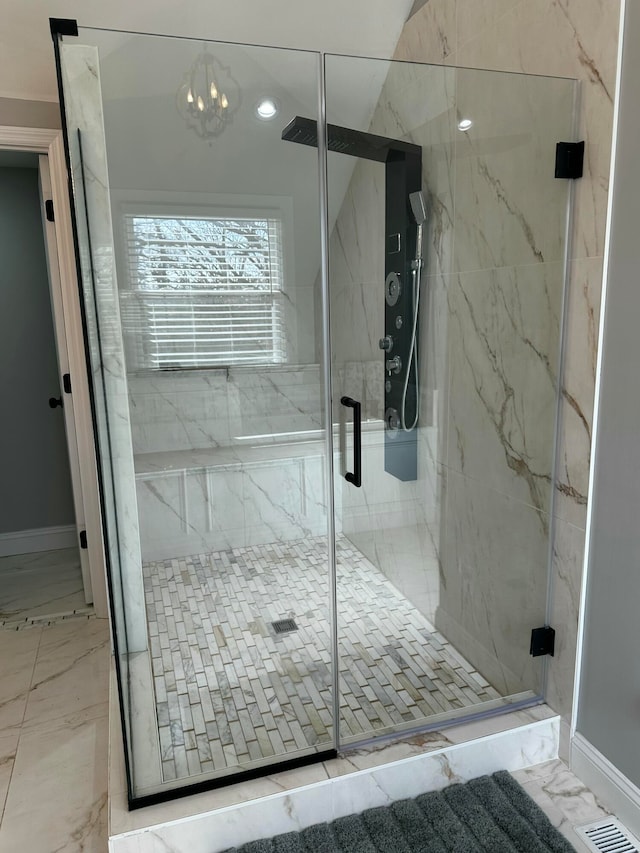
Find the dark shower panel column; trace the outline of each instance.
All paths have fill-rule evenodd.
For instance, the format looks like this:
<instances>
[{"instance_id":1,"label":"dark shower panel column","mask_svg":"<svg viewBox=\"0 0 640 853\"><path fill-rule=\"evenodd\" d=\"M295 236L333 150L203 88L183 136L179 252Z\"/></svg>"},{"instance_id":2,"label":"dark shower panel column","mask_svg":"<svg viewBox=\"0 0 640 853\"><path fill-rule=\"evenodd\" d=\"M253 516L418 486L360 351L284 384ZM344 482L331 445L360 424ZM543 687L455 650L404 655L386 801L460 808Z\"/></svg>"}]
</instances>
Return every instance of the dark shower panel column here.
<instances>
[{"instance_id":1,"label":"dark shower panel column","mask_svg":"<svg viewBox=\"0 0 640 853\"><path fill-rule=\"evenodd\" d=\"M416 358L410 366L410 355L413 321L413 284L411 264L416 259L417 225L411 209L410 195L422 190L422 149L418 145L349 128L327 124L327 147L330 151L385 164L385 279L380 298L385 299L385 336L381 342L385 363L384 396L385 418L385 471L403 481L417 480L417 428L406 433L402 428L402 401L406 370L411 370L407 391L405 422L413 425L418 405L415 376ZM296 115L281 132L283 140L314 147L318 144L318 126L316 120Z\"/></svg>"},{"instance_id":2,"label":"dark shower panel column","mask_svg":"<svg viewBox=\"0 0 640 853\"><path fill-rule=\"evenodd\" d=\"M416 256L416 228L409 201L410 194L422 188L422 161L420 149L416 146L411 146L415 151L391 150L385 165L385 280L384 284L385 314L385 345L389 348L384 351L385 369L384 407L385 411L385 471L403 481L417 480L417 428L406 433L402 428L402 399L406 373L409 366L413 319L413 282L411 264ZM413 424L417 403L415 368L412 364L407 391L405 422Z\"/></svg>"}]
</instances>

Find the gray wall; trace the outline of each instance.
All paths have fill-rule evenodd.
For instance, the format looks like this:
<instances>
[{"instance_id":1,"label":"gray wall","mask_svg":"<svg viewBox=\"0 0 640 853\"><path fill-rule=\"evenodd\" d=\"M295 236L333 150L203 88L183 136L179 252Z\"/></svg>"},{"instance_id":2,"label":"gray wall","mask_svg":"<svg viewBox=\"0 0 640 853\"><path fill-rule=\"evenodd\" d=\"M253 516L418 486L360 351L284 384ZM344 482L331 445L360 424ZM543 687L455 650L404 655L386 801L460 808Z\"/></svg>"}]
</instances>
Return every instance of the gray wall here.
<instances>
[{"instance_id":1,"label":"gray wall","mask_svg":"<svg viewBox=\"0 0 640 853\"><path fill-rule=\"evenodd\" d=\"M640 245L638 238L640 211L640 113L637 107L637 82L640 77L640 3L628 2L626 12L617 147L604 326L600 403L597 415L597 445L594 474L594 493L591 511L592 534L590 543L586 627L577 730L636 785L640 785L640 336L637 325L640 317Z\"/></svg>"},{"instance_id":2,"label":"gray wall","mask_svg":"<svg viewBox=\"0 0 640 853\"><path fill-rule=\"evenodd\" d=\"M0 386L2 397L0 424L0 533L75 523L62 409L49 409L48 398L60 394L38 187L37 169L15 168L0 168Z\"/></svg>"}]
</instances>

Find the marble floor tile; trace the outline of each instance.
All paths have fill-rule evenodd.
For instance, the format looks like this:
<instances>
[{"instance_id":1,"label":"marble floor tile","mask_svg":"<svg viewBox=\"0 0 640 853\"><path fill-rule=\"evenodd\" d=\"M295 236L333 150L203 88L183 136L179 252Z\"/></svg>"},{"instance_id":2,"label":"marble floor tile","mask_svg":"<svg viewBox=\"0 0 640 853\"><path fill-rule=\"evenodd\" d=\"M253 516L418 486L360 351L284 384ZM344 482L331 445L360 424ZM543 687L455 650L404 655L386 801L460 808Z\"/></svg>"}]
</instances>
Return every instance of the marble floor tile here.
<instances>
[{"instance_id":1,"label":"marble floor tile","mask_svg":"<svg viewBox=\"0 0 640 853\"><path fill-rule=\"evenodd\" d=\"M18 624L48 617L91 612L92 608L85 601L78 549L73 548L4 557L0 558L0 626L13 628Z\"/></svg>"},{"instance_id":2,"label":"marble floor tile","mask_svg":"<svg viewBox=\"0 0 640 853\"><path fill-rule=\"evenodd\" d=\"M164 782L266 759L277 760L296 750L332 747L333 706L326 539L319 537L300 541L245 547L143 564L150 649L156 693L157 724ZM337 542L337 567L342 741L359 740L403 727L423 725L427 718L461 712L464 708L501 699L497 691L458 654L401 592L345 537ZM295 628L278 635L273 622L293 619Z\"/></svg>"},{"instance_id":3,"label":"marble floor tile","mask_svg":"<svg viewBox=\"0 0 640 853\"><path fill-rule=\"evenodd\" d=\"M20 728L24 717L28 693L30 687L42 632L39 627L23 631L0 631L0 731L4 736Z\"/></svg>"},{"instance_id":4,"label":"marble floor tile","mask_svg":"<svg viewBox=\"0 0 640 853\"><path fill-rule=\"evenodd\" d=\"M106 776L108 733L108 718L102 717L51 731L37 729L21 734L0 830L0 851L28 851L32 853L51 853L58 850L67 853L103 853L107 848L107 799Z\"/></svg>"},{"instance_id":5,"label":"marble floor tile","mask_svg":"<svg viewBox=\"0 0 640 853\"><path fill-rule=\"evenodd\" d=\"M23 731L36 727L56 728L64 721L71 725L90 719L106 716L108 712L108 685L110 654L108 625L107 620L92 619L78 620L55 624L44 630L34 668L22 726Z\"/></svg>"},{"instance_id":6,"label":"marble floor tile","mask_svg":"<svg viewBox=\"0 0 640 853\"><path fill-rule=\"evenodd\" d=\"M18 742L18 734L7 736L0 736L0 823L3 813L7 794L11 778Z\"/></svg>"},{"instance_id":7,"label":"marble floor tile","mask_svg":"<svg viewBox=\"0 0 640 853\"><path fill-rule=\"evenodd\" d=\"M107 848L107 774L109 634L107 621L84 618L45 627L0 632L0 850L36 853L104 853Z\"/></svg>"},{"instance_id":8,"label":"marble floor tile","mask_svg":"<svg viewBox=\"0 0 640 853\"><path fill-rule=\"evenodd\" d=\"M588 849L576 833L573 828L608 816L609 812L600 804L593 793L572 773L564 762L558 759L512 773L514 777L534 801L541 807L555 827L564 835L579 853L588 853Z\"/></svg>"}]
</instances>

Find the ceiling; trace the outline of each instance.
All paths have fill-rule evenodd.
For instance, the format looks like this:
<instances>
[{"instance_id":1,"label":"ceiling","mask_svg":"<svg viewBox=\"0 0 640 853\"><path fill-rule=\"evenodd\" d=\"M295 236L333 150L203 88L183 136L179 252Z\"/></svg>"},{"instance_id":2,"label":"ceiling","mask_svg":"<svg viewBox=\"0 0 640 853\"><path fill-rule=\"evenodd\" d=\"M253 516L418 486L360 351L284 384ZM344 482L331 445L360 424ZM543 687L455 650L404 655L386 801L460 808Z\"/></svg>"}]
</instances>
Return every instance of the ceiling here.
<instances>
[{"instance_id":1,"label":"ceiling","mask_svg":"<svg viewBox=\"0 0 640 853\"><path fill-rule=\"evenodd\" d=\"M80 26L109 28L288 47L336 53L387 58L392 55L403 25L413 4L413 0L271 0L186 0L180 3L173 0L82 0L3 0L3 22L0 31L0 97L53 101L58 99L48 18L53 17L76 18Z\"/></svg>"}]
</instances>

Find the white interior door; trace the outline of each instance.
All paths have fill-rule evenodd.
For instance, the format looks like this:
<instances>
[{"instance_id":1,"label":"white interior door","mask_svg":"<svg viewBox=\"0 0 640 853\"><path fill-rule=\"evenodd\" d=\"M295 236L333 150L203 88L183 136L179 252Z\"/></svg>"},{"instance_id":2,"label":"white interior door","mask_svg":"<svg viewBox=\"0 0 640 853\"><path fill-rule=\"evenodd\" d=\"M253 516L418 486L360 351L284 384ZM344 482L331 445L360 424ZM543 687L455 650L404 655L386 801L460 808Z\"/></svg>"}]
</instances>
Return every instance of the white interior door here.
<instances>
[{"instance_id":1,"label":"white interior door","mask_svg":"<svg viewBox=\"0 0 640 853\"><path fill-rule=\"evenodd\" d=\"M39 177L42 206L43 226L48 268L52 310L66 434L70 467L77 534L85 598L87 603L91 603L93 598L89 559L89 553L86 547L82 547L82 540L86 535L86 523L75 418L67 342L55 228L55 222L49 219L46 213L45 204L52 199L50 172L47 155L40 155L39 160Z\"/></svg>"}]
</instances>

